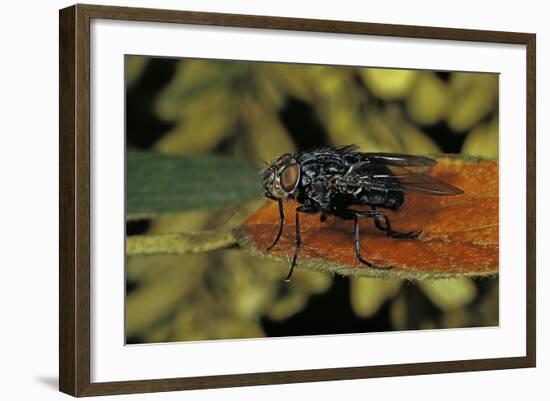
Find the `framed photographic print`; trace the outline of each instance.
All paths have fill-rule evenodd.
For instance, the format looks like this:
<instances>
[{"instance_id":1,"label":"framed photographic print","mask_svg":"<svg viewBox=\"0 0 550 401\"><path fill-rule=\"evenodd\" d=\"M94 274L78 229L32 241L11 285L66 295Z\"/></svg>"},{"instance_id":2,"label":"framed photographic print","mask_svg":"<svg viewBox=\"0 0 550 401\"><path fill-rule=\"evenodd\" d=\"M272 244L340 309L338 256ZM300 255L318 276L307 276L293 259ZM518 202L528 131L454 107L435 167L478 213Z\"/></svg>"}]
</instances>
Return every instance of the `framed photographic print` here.
<instances>
[{"instance_id":1,"label":"framed photographic print","mask_svg":"<svg viewBox=\"0 0 550 401\"><path fill-rule=\"evenodd\" d=\"M60 391L76 396L84 396L516 368L535 367L535 34L86 5L76 5L60 11Z\"/></svg>"}]
</instances>

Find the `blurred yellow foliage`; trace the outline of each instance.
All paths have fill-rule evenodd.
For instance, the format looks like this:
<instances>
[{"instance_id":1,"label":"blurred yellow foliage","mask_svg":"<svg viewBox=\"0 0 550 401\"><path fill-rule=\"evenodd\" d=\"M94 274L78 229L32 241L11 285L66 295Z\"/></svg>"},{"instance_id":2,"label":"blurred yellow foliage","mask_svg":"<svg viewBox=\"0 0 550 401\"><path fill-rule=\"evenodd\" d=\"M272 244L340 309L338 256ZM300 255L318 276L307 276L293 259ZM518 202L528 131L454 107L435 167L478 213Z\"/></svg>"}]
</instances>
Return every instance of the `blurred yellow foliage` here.
<instances>
[{"instance_id":1,"label":"blurred yellow foliage","mask_svg":"<svg viewBox=\"0 0 550 401\"><path fill-rule=\"evenodd\" d=\"M473 128L466 138L462 148L462 153L466 155L477 156L488 158L498 159L499 155L499 129L498 118L494 118L491 122L480 124Z\"/></svg>"},{"instance_id":2,"label":"blurred yellow foliage","mask_svg":"<svg viewBox=\"0 0 550 401\"><path fill-rule=\"evenodd\" d=\"M129 55L125 57L125 84L128 86L132 86L141 76L147 64L149 59L145 57L139 56Z\"/></svg>"},{"instance_id":3,"label":"blurred yellow foliage","mask_svg":"<svg viewBox=\"0 0 550 401\"><path fill-rule=\"evenodd\" d=\"M393 298L399 290L402 284L402 280L390 280L373 278L359 277L351 279L351 304L356 315L362 318L370 317L378 312L379 308L385 301Z\"/></svg>"},{"instance_id":4,"label":"blurred yellow foliage","mask_svg":"<svg viewBox=\"0 0 550 401\"><path fill-rule=\"evenodd\" d=\"M449 311L464 307L473 301L477 294L477 290L471 279L464 278L452 279L432 281L426 281L418 282L423 291L430 300L443 311Z\"/></svg>"},{"instance_id":5,"label":"blurred yellow foliage","mask_svg":"<svg viewBox=\"0 0 550 401\"><path fill-rule=\"evenodd\" d=\"M434 72L413 70L324 66L275 63L244 63L227 61L181 60L172 81L160 94L156 103L157 115L163 120L176 122L175 127L156 144L155 149L164 153L191 153L212 151L224 141L230 141L233 156L247 159L256 163L260 160L268 161L282 153L295 151L294 141L280 115L287 98L299 99L312 107L313 112L325 129L331 144L356 143L365 151L395 151L413 153L437 153L442 150L422 131L425 127L444 122L457 133L471 132L476 138L468 150L469 154L496 154L474 150L480 143L479 138L483 137L483 147L492 146L499 141L491 135L473 129L484 118L498 107L498 74L489 74L456 72L443 79ZM390 102L397 100L404 102L400 104ZM308 131L299 134L309 136Z\"/></svg>"},{"instance_id":6,"label":"blurred yellow foliage","mask_svg":"<svg viewBox=\"0 0 550 401\"><path fill-rule=\"evenodd\" d=\"M406 105L409 116L418 123L424 125L433 125L446 117L450 93L449 87L439 78L431 72L424 71L419 73L412 91L407 99Z\"/></svg>"},{"instance_id":7,"label":"blurred yellow foliage","mask_svg":"<svg viewBox=\"0 0 550 401\"><path fill-rule=\"evenodd\" d=\"M449 110L449 116L447 120L448 125L455 131L464 131L470 129L493 110L498 106L499 81L497 74L486 74L456 73L451 76L450 86L451 96L451 104Z\"/></svg>"},{"instance_id":8,"label":"blurred yellow foliage","mask_svg":"<svg viewBox=\"0 0 550 401\"><path fill-rule=\"evenodd\" d=\"M359 69L360 75L368 87L373 93L376 96L385 100L392 100L405 98L409 95L413 87L415 81L418 76L419 72L415 70L408 70L402 69L396 70L388 69L366 68Z\"/></svg>"},{"instance_id":9,"label":"blurred yellow foliage","mask_svg":"<svg viewBox=\"0 0 550 401\"><path fill-rule=\"evenodd\" d=\"M281 295L278 289L287 272L288 266L283 263L258 259L238 250L226 250L214 252L184 255L157 255L132 257L127 259L127 279L140 283L138 288L128 295L126 307L127 325L127 336L143 338L150 342L202 340L206 339L258 337L263 335L259 319L264 315L276 320L285 319L303 309L312 294L326 291L332 282L332 277L305 270L297 271L292 281ZM149 231L155 234L209 229L224 225L233 226L239 224L253 209L258 207L258 202L250 202L243 205L226 207L218 210L199 210L155 218L152 222Z\"/></svg>"},{"instance_id":10,"label":"blurred yellow foliage","mask_svg":"<svg viewBox=\"0 0 550 401\"><path fill-rule=\"evenodd\" d=\"M291 153L296 150L294 144L280 120L273 113L260 103L248 98L244 103L242 112L245 119L245 123L247 135L247 145L248 154L252 155L259 161L269 161L274 159L285 153Z\"/></svg>"},{"instance_id":11,"label":"blurred yellow foliage","mask_svg":"<svg viewBox=\"0 0 550 401\"><path fill-rule=\"evenodd\" d=\"M297 99L308 107L312 115L303 117L316 119L327 137L313 139L330 145L357 144L361 150L427 154L441 153L440 141L435 141L440 128L465 136L461 151L468 155L498 158L498 75L491 74L288 64L185 59L178 62L173 78L155 99L155 112L158 119L175 125L153 145L155 151L173 154L220 153L259 164L298 149L296 137L309 138L313 132L290 132L282 116L289 99ZM306 307L311 295L329 290L333 277L297 268L292 282L281 290L281 281L286 274L287 265L255 258L234 250L184 256L147 256L127 258L127 278L137 286L127 297L126 326L128 336L150 342L255 337L264 335L260 320L264 316L278 322L287 319ZM449 327L498 322L498 284L490 293L492 298L480 301L478 312L472 312L471 307L479 295L476 284L468 279L422 282L418 285L427 300L441 312L441 320L418 318L411 310L411 284L388 280L351 278L350 303L356 315L363 319L374 317L385 302L391 302L390 317L394 329ZM151 221L148 232L156 234L202 230L236 224L259 205L252 203L216 210L198 210L175 215L161 216ZM149 61L146 57L130 56L125 60L127 87L136 85Z\"/></svg>"}]
</instances>

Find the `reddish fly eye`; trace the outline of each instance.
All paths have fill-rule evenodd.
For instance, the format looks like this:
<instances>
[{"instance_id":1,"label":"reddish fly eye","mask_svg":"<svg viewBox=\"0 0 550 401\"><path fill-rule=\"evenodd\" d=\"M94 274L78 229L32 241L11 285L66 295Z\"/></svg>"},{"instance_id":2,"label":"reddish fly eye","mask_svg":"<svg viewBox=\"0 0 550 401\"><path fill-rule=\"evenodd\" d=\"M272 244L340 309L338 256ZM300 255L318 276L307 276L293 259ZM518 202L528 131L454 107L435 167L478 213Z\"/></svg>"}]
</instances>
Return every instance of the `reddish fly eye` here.
<instances>
[{"instance_id":1,"label":"reddish fly eye","mask_svg":"<svg viewBox=\"0 0 550 401\"><path fill-rule=\"evenodd\" d=\"M283 170L280 176L280 180L281 188L286 192L292 192L296 186L300 175L300 171L298 165L295 163L291 163Z\"/></svg>"}]
</instances>

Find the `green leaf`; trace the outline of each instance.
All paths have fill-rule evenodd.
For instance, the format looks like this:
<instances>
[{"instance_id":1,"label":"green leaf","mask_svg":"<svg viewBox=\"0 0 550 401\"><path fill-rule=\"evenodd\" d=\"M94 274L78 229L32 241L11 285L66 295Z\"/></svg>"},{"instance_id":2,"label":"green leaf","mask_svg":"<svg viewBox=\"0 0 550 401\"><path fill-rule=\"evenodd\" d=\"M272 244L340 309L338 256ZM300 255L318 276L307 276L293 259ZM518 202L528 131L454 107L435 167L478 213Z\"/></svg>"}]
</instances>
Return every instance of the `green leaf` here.
<instances>
[{"instance_id":1,"label":"green leaf","mask_svg":"<svg viewBox=\"0 0 550 401\"><path fill-rule=\"evenodd\" d=\"M151 217L163 213L170 213L199 208L212 208L256 198L261 195L261 187L257 174L257 168L242 161L205 155L197 156L175 156L133 151L129 151L127 155L127 185L126 189L127 213L127 218Z\"/></svg>"}]
</instances>

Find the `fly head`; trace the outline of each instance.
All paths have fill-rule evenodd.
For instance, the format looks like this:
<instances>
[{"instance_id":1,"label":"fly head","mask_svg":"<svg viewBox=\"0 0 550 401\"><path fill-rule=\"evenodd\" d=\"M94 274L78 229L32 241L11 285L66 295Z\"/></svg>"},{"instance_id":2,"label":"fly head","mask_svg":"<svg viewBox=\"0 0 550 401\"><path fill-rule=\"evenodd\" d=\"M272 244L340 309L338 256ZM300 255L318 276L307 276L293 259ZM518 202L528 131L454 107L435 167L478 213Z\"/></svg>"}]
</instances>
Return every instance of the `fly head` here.
<instances>
[{"instance_id":1,"label":"fly head","mask_svg":"<svg viewBox=\"0 0 550 401\"><path fill-rule=\"evenodd\" d=\"M301 173L300 167L296 160L290 154L285 154L260 171L259 175L264 189L264 195L268 198L273 200L293 198L295 197L300 179Z\"/></svg>"}]
</instances>

